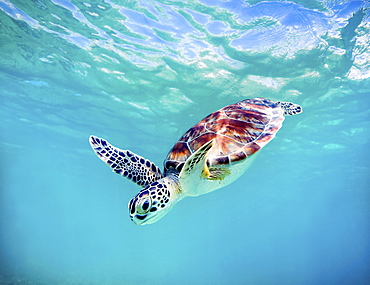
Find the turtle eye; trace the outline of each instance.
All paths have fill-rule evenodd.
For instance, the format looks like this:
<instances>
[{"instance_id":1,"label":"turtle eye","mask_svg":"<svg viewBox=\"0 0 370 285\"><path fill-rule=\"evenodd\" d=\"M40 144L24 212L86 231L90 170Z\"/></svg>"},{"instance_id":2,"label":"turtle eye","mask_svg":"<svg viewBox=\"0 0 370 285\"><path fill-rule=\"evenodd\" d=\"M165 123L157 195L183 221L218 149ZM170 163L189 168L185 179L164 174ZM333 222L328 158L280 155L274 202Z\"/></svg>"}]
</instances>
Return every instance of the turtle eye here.
<instances>
[{"instance_id":1,"label":"turtle eye","mask_svg":"<svg viewBox=\"0 0 370 285\"><path fill-rule=\"evenodd\" d=\"M145 197L138 201L137 208L137 213L139 214L143 214L148 213L151 207L151 198L148 196Z\"/></svg>"}]
</instances>

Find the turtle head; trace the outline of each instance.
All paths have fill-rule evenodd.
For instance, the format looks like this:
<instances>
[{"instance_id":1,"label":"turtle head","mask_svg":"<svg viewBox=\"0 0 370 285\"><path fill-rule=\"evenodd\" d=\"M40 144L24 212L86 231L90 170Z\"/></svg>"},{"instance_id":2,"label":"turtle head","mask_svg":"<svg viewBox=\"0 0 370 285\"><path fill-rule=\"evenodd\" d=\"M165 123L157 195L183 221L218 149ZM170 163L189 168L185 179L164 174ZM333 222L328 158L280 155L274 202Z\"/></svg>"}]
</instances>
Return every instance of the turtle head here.
<instances>
[{"instance_id":1,"label":"turtle head","mask_svg":"<svg viewBox=\"0 0 370 285\"><path fill-rule=\"evenodd\" d=\"M171 191L175 184L170 181L167 177L165 177L156 181L142 189L133 199L131 199L128 205L130 217L133 222L138 225L151 224L157 221L167 214L175 203L175 195L176 191Z\"/></svg>"}]
</instances>

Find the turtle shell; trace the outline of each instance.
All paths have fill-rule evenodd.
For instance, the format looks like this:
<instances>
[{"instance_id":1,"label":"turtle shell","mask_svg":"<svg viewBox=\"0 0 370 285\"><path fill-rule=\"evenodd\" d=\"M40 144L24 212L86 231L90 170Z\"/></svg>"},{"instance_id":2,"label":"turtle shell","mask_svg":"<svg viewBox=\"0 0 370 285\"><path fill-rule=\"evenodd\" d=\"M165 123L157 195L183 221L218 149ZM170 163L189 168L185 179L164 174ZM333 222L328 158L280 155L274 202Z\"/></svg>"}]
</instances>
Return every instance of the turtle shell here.
<instances>
[{"instance_id":1,"label":"turtle shell","mask_svg":"<svg viewBox=\"0 0 370 285\"><path fill-rule=\"evenodd\" d=\"M207 165L211 166L220 165L225 165L243 160L255 153L272 140L277 132L281 127L284 120L284 111L279 104L264 98L257 98L253 99L248 99L225 107L209 115L187 131L178 141L170 151L164 163L165 172L175 170L180 172L184 163L190 156L194 152L208 141L215 139L214 145L210 151L207 160Z\"/></svg>"}]
</instances>

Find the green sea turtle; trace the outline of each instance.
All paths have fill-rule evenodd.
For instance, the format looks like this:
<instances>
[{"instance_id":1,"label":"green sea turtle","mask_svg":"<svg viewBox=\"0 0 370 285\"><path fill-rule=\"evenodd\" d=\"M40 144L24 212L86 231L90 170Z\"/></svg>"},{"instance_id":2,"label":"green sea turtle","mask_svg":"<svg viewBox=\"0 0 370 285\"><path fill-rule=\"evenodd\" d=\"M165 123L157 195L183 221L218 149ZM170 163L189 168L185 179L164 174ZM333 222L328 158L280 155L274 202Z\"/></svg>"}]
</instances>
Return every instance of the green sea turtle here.
<instances>
[{"instance_id":1,"label":"green sea turtle","mask_svg":"<svg viewBox=\"0 0 370 285\"><path fill-rule=\"evenodd\" d=\"M294 115L302 112L302 108L296 104L284 102L276 102L263 98L256 98L242 101L225 107L209 115L187 131L177 142L168 154L164 162L164 173L152 162L127 150L122 150L113 146L103 139L94 136L90 136L90 143L95 153L117 173L131 180L143 188L128 204L129 212L132 221L136 224L141 225L154 223L168 213L177 202L187 196L198 196L216 190L229 184L241 176L252 162L253 155L271 141L281 127L284 120L284 115Z\"/></svg>"}]
</instances>

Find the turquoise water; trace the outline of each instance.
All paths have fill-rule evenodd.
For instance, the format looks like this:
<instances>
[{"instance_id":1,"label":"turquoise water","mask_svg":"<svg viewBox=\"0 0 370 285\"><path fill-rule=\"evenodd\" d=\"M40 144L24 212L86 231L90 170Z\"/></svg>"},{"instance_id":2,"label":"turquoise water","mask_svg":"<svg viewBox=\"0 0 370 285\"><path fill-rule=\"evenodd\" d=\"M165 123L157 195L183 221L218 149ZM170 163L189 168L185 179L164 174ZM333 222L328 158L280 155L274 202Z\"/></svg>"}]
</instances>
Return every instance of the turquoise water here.
<instances>
[{"instance_id":1,"label":"turquoise water","mask_svg":"<svg viewBox=\"0 0 370 285\"><path fill-rule=\"evenodd\" d=\"M370 31L369 2L336 0L280 2L202 0L198 1L134 1L0 0L0 115L1 172L0 245L1 284L370 284L370 153ZM244 176L231 185L206 195L184 199L163 219L152 225L136 226L129 220L127 203L140 190L138 186L115 174L95 156L88 143L89 134L104 137L116 146L139 154L161 166L168 151L187 129L213 111L240 100L263 96L273 100L290 101L302 105L304 113L286 119L276 138L264 149Z\"/></svg>"}]
</instances>

